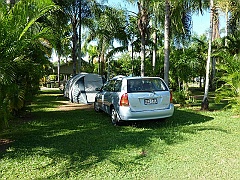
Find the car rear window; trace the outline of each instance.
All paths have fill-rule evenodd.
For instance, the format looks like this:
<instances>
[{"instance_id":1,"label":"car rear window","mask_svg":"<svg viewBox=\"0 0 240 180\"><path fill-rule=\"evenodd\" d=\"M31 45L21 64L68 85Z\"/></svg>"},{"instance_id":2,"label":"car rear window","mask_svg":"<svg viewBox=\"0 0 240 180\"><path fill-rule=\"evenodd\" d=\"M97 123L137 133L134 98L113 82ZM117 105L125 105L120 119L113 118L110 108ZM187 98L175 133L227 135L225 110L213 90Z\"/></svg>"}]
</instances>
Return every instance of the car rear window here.
<instances>
[{"instance_id":1,"label":"car rear window","mask_svg":"<svg viewBox=\"0 0 240 180\"><path fill-rule=\"evenodd\" d=\"M111 80L107 82L106 82L103 87L102 89L103 91L116 92L120 92L121 90L121 82L123 81L119 80Z\"/></svg>"},{"instance_id":2,"label":"car rear window","mask_svg":"<svg viewBox=\"0 0 240 180\"><path fill-rule=\"evenodd\" d=\"M166 86L161 79L154 78L150 78L148 79L129 79L127 83L128 88L128 92L140 92L157 91L166 91L168 90Z\"/></svg>"}]
</instances>

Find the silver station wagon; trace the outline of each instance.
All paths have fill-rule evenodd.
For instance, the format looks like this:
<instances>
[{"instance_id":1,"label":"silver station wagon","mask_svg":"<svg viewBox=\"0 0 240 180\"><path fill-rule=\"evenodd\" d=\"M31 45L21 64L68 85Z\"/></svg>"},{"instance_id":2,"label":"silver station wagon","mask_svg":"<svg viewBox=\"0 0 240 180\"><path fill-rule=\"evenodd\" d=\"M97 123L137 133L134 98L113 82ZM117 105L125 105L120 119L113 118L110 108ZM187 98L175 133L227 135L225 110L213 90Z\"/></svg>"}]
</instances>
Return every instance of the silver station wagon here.
<instances>
[{"instance_id":1,"label":"silver station wagon","mask_svg":"<svg viewBox=\"0 0 240 180\"><path fill-rule=\"evenodd\" d=\"M117 125L121 121L129 121L148 120L166 118L172 116L174 112L174 106L172 103L172 95L164 80L158 77L134 77L116 76L105 83L102 88L98 88L96 89L98 92L95 97L94 108L96 112L103 111L107 113L111 116L112 124Z\"/></svg>"}]
</instances>

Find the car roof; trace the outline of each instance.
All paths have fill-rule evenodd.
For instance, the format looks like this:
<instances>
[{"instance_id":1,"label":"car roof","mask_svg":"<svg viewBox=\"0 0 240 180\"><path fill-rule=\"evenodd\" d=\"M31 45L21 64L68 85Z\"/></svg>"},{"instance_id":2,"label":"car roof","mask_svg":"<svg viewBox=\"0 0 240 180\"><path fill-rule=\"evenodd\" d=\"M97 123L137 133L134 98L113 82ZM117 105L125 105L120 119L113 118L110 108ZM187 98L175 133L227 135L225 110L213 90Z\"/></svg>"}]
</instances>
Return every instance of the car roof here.
<instances>
[{"instance_id":1,"label":"car roof","mask_svg":"<svg viewBox=\"0 0 240 180\"><path fill-rule=\"evenodd\" d=\"M112 78L112 80L116 80L120 79L118 80L124 79L128 79L126 80L131 79L150 79L148 78L155 79L163 79L159 77L155 77L145 76L144 77L138 76L128 76L118 75L120 76L116 76Z\"/></svg>"},{"instance_id":2,"label":"car roof","mask_svg":"<svg viewBox=\"0 0 240 180\"><path fill-rule=\"evenodd\" d=\"M116 76L112 78L111 79L111 80L122 79L124 77L125 77L127 76L119 75L117 76Z\"/></svg>"},{"instance_id":3,"label":"car roof","mask_svg":"<svg viewBox=\"0 0 240 180\"><path fill-rule=\"evenodd\" d=\"M143 77L137 76L133 77L124 77L127 79L145 79L154 78L152 79L157 78L161 78L159 77L155 77L145 76Z\"/></svg>"}]
</instances>

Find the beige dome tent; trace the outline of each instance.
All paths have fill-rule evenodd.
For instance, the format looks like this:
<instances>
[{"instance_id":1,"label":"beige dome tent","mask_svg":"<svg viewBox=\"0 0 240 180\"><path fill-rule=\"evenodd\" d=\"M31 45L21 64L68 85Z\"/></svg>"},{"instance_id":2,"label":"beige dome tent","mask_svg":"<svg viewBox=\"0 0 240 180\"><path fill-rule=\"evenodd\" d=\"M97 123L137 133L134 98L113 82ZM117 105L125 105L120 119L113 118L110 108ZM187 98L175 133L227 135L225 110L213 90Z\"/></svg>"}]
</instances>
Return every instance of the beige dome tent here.
<instances>
[{"instance_id":1,"label":"beige dome tent","mask_svg":"<svg viewBox=\"0 0 240 180\"><path fill-rule=\"evenodd\" d=\"M98 88L102 87L102 86L105 81L105 79L99 75L97 74L85 73L81 73L74 76L70 79L67 82L64 88L64 97L66 97L70 99L68 100L74 103L81 103L86 104L93 103L97 92L95 89Z\"/></svg>"}]
</instances>

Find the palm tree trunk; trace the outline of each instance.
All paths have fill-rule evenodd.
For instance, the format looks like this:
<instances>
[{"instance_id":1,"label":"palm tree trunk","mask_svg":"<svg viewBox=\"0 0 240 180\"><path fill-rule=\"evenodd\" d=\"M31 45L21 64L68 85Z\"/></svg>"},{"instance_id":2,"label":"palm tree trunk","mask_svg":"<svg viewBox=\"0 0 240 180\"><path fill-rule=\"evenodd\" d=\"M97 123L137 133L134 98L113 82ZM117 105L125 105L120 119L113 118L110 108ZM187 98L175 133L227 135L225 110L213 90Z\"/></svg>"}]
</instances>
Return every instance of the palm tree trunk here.
<instances>
[{"instance_id":1,"label":"palm tree trunk","mask_svg":"<svg viewBox=\"0 0 240 180\"><path fill-rule=\"evenodd\" d=\"M169 60L170 48L169 50L170 44L170 7L169 0L166 0L165 3L165 21L164 28L165 26L164 39L164 79L167 85L169 85Z\"/></svg>"},{"instance_id":2,"label":"palm tree trunk","mask_svg":"<svg viewBox=\"0 0 240 180\"><path fill-rule=\"evenodd\" d=\"M156 61L156 53L157 49L156 51L157 41L157 34L156 30L154 30L153 37L153 52L152 63L152 67L153 73L155 73Z\"/></svg>"},{"instance_id":3,"label":"palm tree trunk","mask_svg":"<svg viewBox=\"0 0 240 180\"><path fill-rule=\"evenodd\" d=\"M101 69L100 71L101 67L101 62L100 58L101 60L101 56L102 55L98 54L98 74L101 75Z\"/></svg>"},{"instance_id":4,"label":"palm tree trunk","mask_svg":"<svg viewBox=\"0 0 240 180\"><path fill-rule=\"evenodd\" d=\"M225 12L226 28L225 26L225 37L229 36L228 35L228 27L229 15L228 14L229 10L227 5ZM225 46L227 46L227 39L225 39Z\"/></svg>"},{"instance_id":5,"label":"palm tree trunk","mask_svg":"<svg viewBox=\"0 0 240 180\"><path fill-rule=\"evenodd\" d=\"M149 22L147 10L144 6L144 1L142 1L143 4L142 4L139 2L137 3L138 5L139 14L140 16L138 20L138 27L141 37L141 50L140 54L141 58L141 76L144 76L144 69L145 53L145 46L148 39L148 26Z\"/></svg>"},{"instance_id":6,"label":"palm tree trunk","mask_svg":"<svg viewBox=\"0 0 240 180\"><path fill-rule=\"evenodd\" d=\"M132 55L131 53L132 62L131 60L132 66L132 76L134 76L134 49L133 40L131 44L132 48L132 53L131 51Z\"/></svg>"},{"instance_id":7,"label":"palm tree trunk","mask_svg":"<svg viewBox=\"0 0 240 180\"><path fill-rule=\"evenodd\" d=\"M77 25L76 18L73 18L72 21L72 31L73 29L72 42L73 43L72 47L73 45L72 49L72 53L73 69L73 75L76 75L77 59L77 46L78 42L76 41L78 41L77 36Z\"/></svg>"},{"instance_id":8,"label":"palm tree trunk","mask_svg":"<svg viewBox=\"0 0 240 180\"><path fill-rule=\"evenodd\" d=\"M100 60L100 75L105 77L105 61L106 63L105 58L105 53L104 55L105 50L103 48L101 53Z\"/></svg>"},{"instance_id":9,"label":"palm tree trunk","mask_svg":"<svg viewBox=\"0 0 240 180\"><path fill-rule=\"evenodd\" d=\"M58 55L58 74L57 75L58 87L60 87L60 55Z\"/></svg>"},{"instance_id":10,"label":"palm tree trunk","mask_svg":"<svg viewBox=\"0 0 240 180\"><path fill-rule=\"evenodd\" d=\"M209 93L209 77L210 71L211 55L211 49L212 41L213 25L213 0L210 0L210 8L211 12L210 17L210 26L209 39L208 56L206 66L206 73L205 86L205 90L203 99L201 105L201 110L209 110L208 91Z\"/></svg>"},{"instance_id":11,"label":"palm tree trunk","mask_svg":"<svg viewBox=\"0 0 240 180\"><path fill-rule=\"evenodd\" d=\"M140 54L141 60L141 76L143 77L145 73L144 71L144 67L145 53L145 46L143 41L141 44L141 50Z\"/></svg>"},{"instance_id":12,"label":"palm tree trunk","mask_svg":"<svg viewBox=\"0 0 240 180\"><path fill-rule=\"evenodd\" d=\"M79 36L78 47L79 45L78 49L78 53L79 67L78 71L80 74L81 70L81 35L82 33L81 28L82 18L81 19L82 8L81 10L82 6L81 0L80 0L79 5Z\"/></svg>"},{"instance_id":13,"label":"palm tree trunk","mask_svg":"<svg viewBox=\"0 0 240 180\"><path fill-rule=\"evenodd\" d=\"M217 9L215 8L217 7L213 7L212 14L213 12L212 22L213 20L212 24L213 26L212 41L212 43L215 39L220 38L219 27L219 14ZM213 57L212 60L212 65L211 80L211 89L214 90L217 88L215 86L216 82L215 84L216 68L216 57Z\"/></svg>"}]
</instances>

